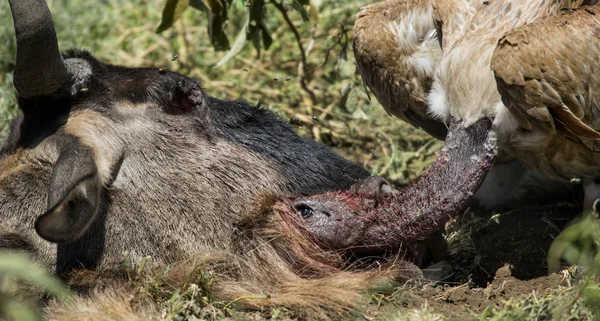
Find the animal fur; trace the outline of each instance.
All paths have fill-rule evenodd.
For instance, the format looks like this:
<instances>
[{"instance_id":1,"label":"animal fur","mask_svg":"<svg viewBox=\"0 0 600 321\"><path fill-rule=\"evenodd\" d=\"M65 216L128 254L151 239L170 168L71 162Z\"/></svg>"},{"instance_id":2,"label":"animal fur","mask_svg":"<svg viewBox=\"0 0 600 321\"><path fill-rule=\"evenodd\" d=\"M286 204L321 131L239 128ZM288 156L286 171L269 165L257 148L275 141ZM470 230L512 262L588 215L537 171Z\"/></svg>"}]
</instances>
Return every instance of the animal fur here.
<instances>
[{"instance_id":1,"label":"animal fur","mask_svg":"<svg viewBox=\"0 0 600 321\"><path fill-rule=\"evenodd\" d=\"M294 210L288 203L274 198L265 198L262 210L252 217L239 223L229 242L235 246L229 251L213 251L194 255L172 267L165 276L159 277L162 269L156 268L147 273L137 274L134 270L128 277L133 281L123 282L120 276L115 280L115 273L106 274L90 271L79 272L71 278L72 286L92 283L96 289L78 297L75 301L65 304L54 302L46 308L50 320L149 320L160 319L161 309L150 294L140 290L149 277L163 287L174 289L187 289L190 283L198 283L201 273L212 272L215 278L210 291L214 301L235 302L236 307L248 310L260 310L279 307L291 309L307 320L322 319L346 319L361 312L357 308L361 295L373 287L390 286L400 281L423 278L422 272L412 264L402 261L390 262L365 270L347 270L343 257L335 252L325 252L314 243L298 217L292 215ZM104 277L107 281L99 283Z\"/></svg>"}]
</instances>

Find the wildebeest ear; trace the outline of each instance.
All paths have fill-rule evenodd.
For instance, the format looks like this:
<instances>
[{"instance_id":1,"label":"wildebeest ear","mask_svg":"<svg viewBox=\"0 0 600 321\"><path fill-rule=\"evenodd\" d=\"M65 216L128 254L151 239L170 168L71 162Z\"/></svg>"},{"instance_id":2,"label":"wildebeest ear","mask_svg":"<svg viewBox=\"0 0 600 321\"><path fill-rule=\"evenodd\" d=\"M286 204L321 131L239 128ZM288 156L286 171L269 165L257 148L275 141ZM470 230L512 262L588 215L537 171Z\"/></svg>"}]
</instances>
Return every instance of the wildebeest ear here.
<instances>
[{"instance_id":1,"label":"wildebeest ear","mask_svg":"<svg viewBox=\"0 0 600 321\"><path fill-rule=\"evenodd\" d=\"M60 155L53 170L48 193L47 211L36 219L35 228L38 234L46 240L57 243L68 243L76 240L83 235L95 218L98 210L100 197L101 185L92 151L79 143L75 143L64 149Z\"/></svg>"}]
</instances>

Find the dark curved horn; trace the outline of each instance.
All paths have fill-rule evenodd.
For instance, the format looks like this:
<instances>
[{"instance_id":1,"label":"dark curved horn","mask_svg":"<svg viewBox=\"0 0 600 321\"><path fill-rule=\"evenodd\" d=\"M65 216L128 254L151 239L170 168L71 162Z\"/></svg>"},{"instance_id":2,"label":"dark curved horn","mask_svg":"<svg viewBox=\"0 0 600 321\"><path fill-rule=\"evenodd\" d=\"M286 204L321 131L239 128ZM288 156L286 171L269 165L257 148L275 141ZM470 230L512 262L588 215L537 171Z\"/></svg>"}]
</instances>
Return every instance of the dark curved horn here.
<instances>
[{"instance_id":1,"label":"dark curved horn","mask_svg":"<svg viewBox=\"0 0 600 321\"><path fill-rule=\"evenodd\" d=\"M14 84L18 94L23 97L46 96L55 92L69 77L68 73L59 50L56 34L52 18L45 0L9 0L14 21L14 25L17 42L17 48L16 67L14 75Z\"/></svg>"}]
</instances>

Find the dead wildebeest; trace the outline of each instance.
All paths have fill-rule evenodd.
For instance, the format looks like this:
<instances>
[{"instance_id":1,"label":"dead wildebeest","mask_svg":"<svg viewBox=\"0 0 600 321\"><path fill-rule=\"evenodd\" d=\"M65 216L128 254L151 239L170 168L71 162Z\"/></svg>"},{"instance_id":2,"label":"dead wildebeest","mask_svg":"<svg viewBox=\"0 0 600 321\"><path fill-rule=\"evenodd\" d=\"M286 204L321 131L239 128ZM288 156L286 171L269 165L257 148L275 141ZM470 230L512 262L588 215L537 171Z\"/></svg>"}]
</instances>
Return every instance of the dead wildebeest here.
<instances>
[{"instance_id":1,"label":"dead wildebeest","mask_svg":"<svg viewBox=\"0 0 600 321\"><path fill-rule=\"evenodd\" d=\"M305 195L349 187L356 179L369 176L364 169L345 160L321 145L300 137L289 127L266 110L239 102L218 100L204 93L198 82L176 73L150 68L127 68L101 63L86 52L70 51L63 56L59 53L50 13L44 0L10 1L13 12L17 41L17 59L14 81L22 116L17 119L3 152L0 167L0 200L4 234L11 233L36 249L50 266L55 264L59 274L73 267L100 267L120 264L123 251L129 250L130 256L150 255L166 262L172 262L204 248L227 249L222 237L232 232L232 223L244 218L249 209L248 202L263 193L290 195ZM57 249L42 239L59 244Z\"/></svg>"},{"instance_id":2,"label":"dead wildebeest","mask_svg":"<svg viewBox=\"0 0 600 321\"><path fill-rule=\"evenodd\" d=\"M273 201L259 201L263 195L301 196L350 187L358 179L369 176L364 169L343 159L320 144L300 137L288 126L265 109L240 102L219 100L204 93L198 82L177 73L151 68L125 68L100 62L86 52L69 51L61 56L50 12L44 0L10 0L17 40L17 58L14 79L21 115L14 121L0 159L0 247L28 251L49 268L67 279L78 269L98 271L119 270L126 259L135 265L144 256L151 256L155 265L173 264L182 260L194 261L171 271L172 280L180 280L188 269L211 268L219 272L221 277L216 290L223 298L233 299L248 293L272 292L269 299L247 301L248 305L280 305L306 308L308 312L325 306L333 314L348 312L355 294L380 276L380 272L342 273L345 263L339 255L321 250L312 240L301 219L287 209L271 208Z\"/></svg>"},{"instance_id":3,"label":"dead wildebeest","mask_svg":"<svg viewBox=\"0 0 600 321\"><path fill-rule=\"evenodd\" d=\"M321 246L301 215L297 215L292 199L273 198L265 197L262 201L262 208L235 224L235 229L223 239L230 244L227 250L213 250L192 255L169 270L165 277L158 278L150 276L154 280L159 279L168 289L186 289L185 284L202 282L201 271L211 271L215 275L210 294L220 300L234 301L238 307L263 310L270 307L287 307L302 319L311 320L346 320L352 315L360 315L361 311L356 305L360 302L360 295L372 287L388 289L398 281L415 280L427 281L422 271L413 264L397 258L378 262L368 267L349 268L349 262L343 251L333 251ZM50 320L94 320L100 318L104 320L145 320L158 316L161 307L141 293L138 283L108 287L90 296L80 297L71 305L52 304L47 310ZM104 278L103 271L96 273L84 271L73 276L76 284L96 283ZM159 268L158 273L165 272Z\"/></svg>"}]
</instances>

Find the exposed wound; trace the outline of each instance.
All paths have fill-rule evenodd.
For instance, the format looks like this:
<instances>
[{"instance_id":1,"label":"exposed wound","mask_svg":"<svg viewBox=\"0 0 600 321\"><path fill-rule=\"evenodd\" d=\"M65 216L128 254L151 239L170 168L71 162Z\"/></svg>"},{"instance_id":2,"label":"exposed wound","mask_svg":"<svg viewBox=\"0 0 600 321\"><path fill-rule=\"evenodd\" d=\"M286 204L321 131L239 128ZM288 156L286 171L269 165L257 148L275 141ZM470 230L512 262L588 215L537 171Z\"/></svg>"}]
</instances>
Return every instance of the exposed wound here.
<instances>
[{"instance_id":1,"label":"exposed wound","mask_svg":"<svg viewBox=\"0 0 600 321\"><path fill-rule=\"evenodd\" d=\"M353 190L340 192L333 192L301 199L295 202L328 204L328 208L336 208L329 222L318 225L329 227L335 233L325 233L319 229L314 238L320 243L334 247L339 244L355 247L376 248L398 248L403 244L419 241L438 231L448 219L461 213L485 177L492 165L497 151L496 135L492 130L492 119L484 118L465 128L458 120L452 121L447 141L429 171L412 184L396 193L387 195L381 194L365 193ZM345 236L352 238L346 241L334 239Z\"/></svg>"}]
</instances>

